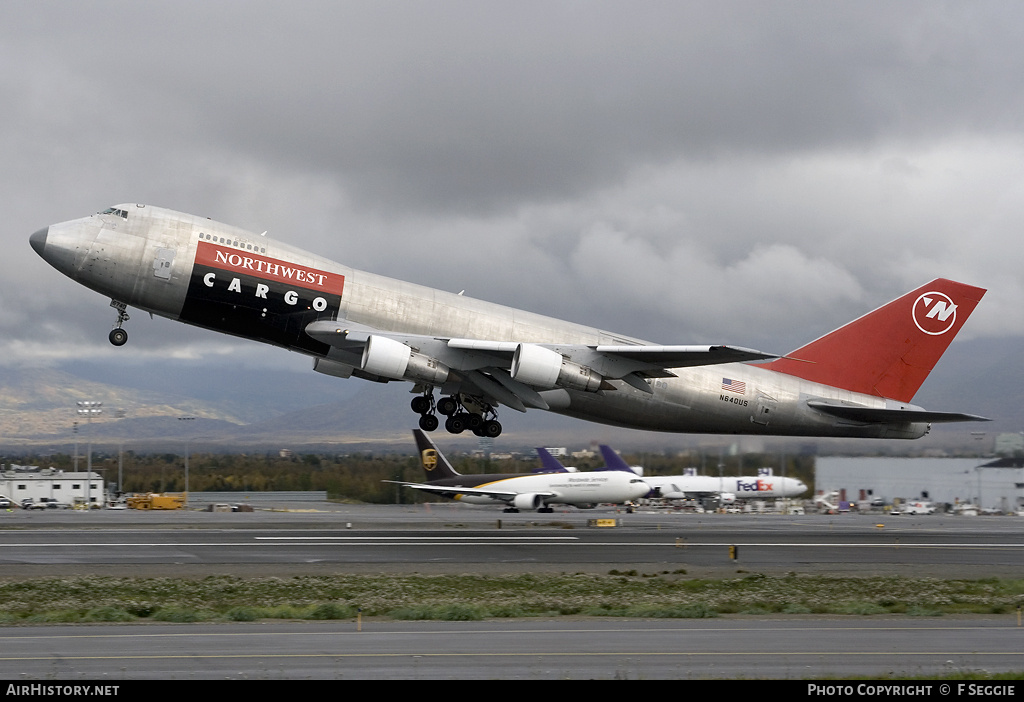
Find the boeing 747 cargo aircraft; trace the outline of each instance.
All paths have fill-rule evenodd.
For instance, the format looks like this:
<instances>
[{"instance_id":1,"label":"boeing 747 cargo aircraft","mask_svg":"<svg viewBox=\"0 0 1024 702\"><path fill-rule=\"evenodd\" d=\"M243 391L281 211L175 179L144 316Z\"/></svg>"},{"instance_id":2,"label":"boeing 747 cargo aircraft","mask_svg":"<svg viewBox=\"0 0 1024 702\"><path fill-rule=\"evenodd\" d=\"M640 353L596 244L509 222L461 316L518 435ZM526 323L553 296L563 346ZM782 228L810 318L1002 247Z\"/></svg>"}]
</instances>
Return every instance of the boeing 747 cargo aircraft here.
<instances>
[{"instance_id":1,"label":"boeing 747 cargo aircraft","mask_svg":"<svg viewBox=\"0 0 1024 702\"><path fill-rule=\"evenodd\" d=\"M204 328L279 346L311 356L315 371L336 377L411 382L416 396L411 403L423 430L436 430L441 414L450 433L469 429L480 436L499 436L498 408L539 409L612 425L669 432L891 438L913 439L927 434L931 423L983 419L973 415L932 411L910 404L916 392L982 297L985 290L941 278L933 281L783 357L730 345L662 345L357 270L275 240L202 217L139 204L121 204L92 215L40 229L29 238L33 249L57 270L109 299L118 314L109 338L117 347L127 342L128 306Z\"/></svg>"}]
</instances>

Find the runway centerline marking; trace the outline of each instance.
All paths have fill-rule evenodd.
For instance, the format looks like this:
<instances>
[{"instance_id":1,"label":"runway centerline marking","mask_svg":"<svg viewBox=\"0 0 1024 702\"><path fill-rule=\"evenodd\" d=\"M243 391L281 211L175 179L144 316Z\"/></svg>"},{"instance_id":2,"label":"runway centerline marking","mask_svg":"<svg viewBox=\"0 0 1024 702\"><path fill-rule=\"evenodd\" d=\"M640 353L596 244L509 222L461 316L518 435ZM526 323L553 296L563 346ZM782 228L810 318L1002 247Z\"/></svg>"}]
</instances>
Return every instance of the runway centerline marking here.
<instances>
[{"instance_id":1,"label":"runway centerline marking","mask_svg":"<svg viewBox=\"0 0 1024 702\"><path fill-rule=\"evenodd\" d=\"M360 536L355 535L351 536L255 536L255 540L273 540L320 541L337 540L360 541L393 541L400 540L405 541L436 540L469 541L473 540L492 541L527 541L531 540L546 541L580 541L580 536Z\"/></svg>"}]
</instances>

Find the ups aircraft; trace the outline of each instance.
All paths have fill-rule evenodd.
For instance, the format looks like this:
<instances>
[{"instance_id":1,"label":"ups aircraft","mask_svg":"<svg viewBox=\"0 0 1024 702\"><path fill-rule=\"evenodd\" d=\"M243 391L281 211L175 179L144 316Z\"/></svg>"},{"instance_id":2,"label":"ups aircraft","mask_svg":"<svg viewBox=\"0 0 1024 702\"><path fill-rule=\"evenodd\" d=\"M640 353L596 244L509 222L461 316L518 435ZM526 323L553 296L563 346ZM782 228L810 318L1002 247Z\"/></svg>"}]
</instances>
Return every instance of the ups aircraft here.
<instances>
[{"instance_id":1,"label":"ups aircraft","mask_svg":"<svg viewBox=\"0 0 1024 702\"><path fill-rule=\"evenodd\" d=\"M783 357L731 345L662 345L357 270L275 240L202 217L139 204L121 204L92 215L40 229L29 237L32 248L58 271L110 299L117 317L108 338L117 347L127 342L128 306L204 328L280 346L312 356L315 371L340 378L356 377L378 382L407 381L414 384L412 405L422 429L433 432L443 414L447 431L457 434L468 429L481 436L499 436L498 408L539 409L610 425L669 432L914 439L928 434L931 423L982 420L975 415L930 411L911 404L914 395L986 291L942 278L931 282Z\"/></svg>"},{"instance_id":2,"label":"ups aircraft","mask_svg":"<svg viewBox=\"0 0 1024 702\"><path fill-rule=\"evenodd\" d=\"M472 504L485 505L505 505L505 512L518 512L522 509L553 513L552 504L567 504L582 509L590 509L601 503L622 504L643 497L651 492L651 488L632 471L616 471L572 472L559 465L554 469L548 466L538 472L527 474L488 474L460 475L422 430L413 430L426 482L385 481Z\"/></svg>"}]
</instances>

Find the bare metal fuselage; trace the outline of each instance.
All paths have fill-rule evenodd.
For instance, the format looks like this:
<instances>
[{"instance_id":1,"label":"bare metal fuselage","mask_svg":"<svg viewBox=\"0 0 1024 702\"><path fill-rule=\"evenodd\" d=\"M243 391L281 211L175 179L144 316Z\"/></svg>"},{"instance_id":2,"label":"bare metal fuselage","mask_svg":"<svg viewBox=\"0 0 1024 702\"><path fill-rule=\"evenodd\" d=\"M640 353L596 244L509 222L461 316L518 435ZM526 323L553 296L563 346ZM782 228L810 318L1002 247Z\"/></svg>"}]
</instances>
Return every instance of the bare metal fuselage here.
<instances>
[{"instance_id":1,"label":"bare metal fuselage","mask_svg":"<svg viewBox=\"0 0 1024 702\"><path fill-rule=\"evenodd\" d=\"M347 367L358 367L358 357L309 337L304 330L310 322L340 319L384 331L440 337L541 344L626 345L647 343L586 326L356 270L280 242L204 218L153 207L132 204L118 206L109 212L50 226L32 237L33 247L54 267L92 290L133 307L179 321L280 346ZM907 404L813 382L745 363L671 369L675 377L651 378L649 394L617 379L599 393L560 388L539 391L551 411L587 420L640 429L674 432L892 438L917 438L928 432L926 422L867 423L837 417L807 405L808 397L843 401L870 408L907 408Z\"/></svg>"}]
</instances>

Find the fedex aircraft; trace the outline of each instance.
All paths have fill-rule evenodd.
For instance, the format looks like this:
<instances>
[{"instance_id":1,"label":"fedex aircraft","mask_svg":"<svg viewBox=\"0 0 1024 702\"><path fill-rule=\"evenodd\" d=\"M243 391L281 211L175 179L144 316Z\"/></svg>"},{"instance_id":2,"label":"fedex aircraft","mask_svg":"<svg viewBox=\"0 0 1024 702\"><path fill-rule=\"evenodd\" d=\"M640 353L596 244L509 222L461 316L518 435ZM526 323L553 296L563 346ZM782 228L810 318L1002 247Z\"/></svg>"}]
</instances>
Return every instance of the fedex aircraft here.
<instances>
[{"instance_id":1,"label":"fedex aircraft","mask_svg":"<svg viewBox=\"0 0 1024 702\"><path fill-rule=\"evenodd\" d=\"M643 476L643 481L653 489L649 497L669 499L687 499L715 495L719 495L724 503L731 504L737 499L759 499L795 497L807 491L807 485L797 479L764 474L756 476L720 477L693 475ZM631 467L609 446L601 444L600 449L605 462L605 470L611 470L637 473L637 470Z\"/></svg>"},{"instance_id":2,"label":"fedex aircraft","mask_svg":"<svg viewBox=\"0 0 1024 702\"><path fill-rule=\"evenodd\" d=\"M734 346L662 345L357 270L275 240L202 217L139 204L121 204L92 215L40 229L29 237L32 248L57 270L109 299L117 314L109 339L117 347L127 342L128 306L204 328L279 346L311 356L315 371L340 378L356 377L378 382L405 381L414 384L412 406L424 431L436 430L441 413L447 430L495 437L502 431L496 415L501 404L522 412L532 407L604 424L670 432L914 439L926 435L931 423L984 419L973 415L932 411L911 404L913 396L983 296L984 289L943 279L935 280L783 357Z\"/></svg>"},{"instance_id":3,"label":"fedex aircraft","mask_svg":"<svg viewBox=\"0 0 1024 702\"><path fill-rule=\"evenodd\" d=\"M413 431L426 479L423 483L389 481L422 491L458 500L469 504L492 505L505 505L505 512L519 512L521 508L550 513L552 504L568 504L583 509L589 509L600 503L626 503L649 494L651 489L643 480L631 472L608 471L576 472L566 470L519 474L490 474L462 475L457 472L424 432L418 429Z\"/></svg>"}]
</instances>

